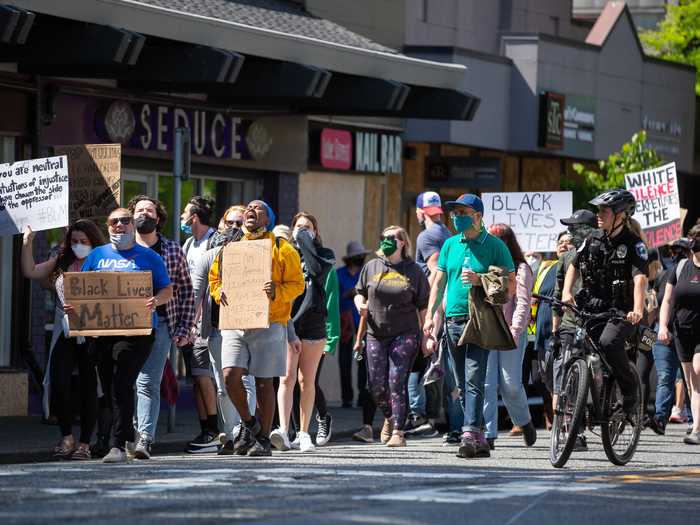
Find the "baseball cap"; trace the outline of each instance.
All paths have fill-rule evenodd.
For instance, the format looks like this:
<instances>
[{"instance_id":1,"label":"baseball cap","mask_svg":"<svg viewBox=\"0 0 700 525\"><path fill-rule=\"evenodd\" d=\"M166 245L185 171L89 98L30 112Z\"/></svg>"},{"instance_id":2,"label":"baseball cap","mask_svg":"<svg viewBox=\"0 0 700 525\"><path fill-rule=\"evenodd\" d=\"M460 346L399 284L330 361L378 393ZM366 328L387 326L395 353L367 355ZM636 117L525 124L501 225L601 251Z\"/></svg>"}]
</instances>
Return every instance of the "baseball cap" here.
<instances>
[{"instance_id":1,"label":"baseball cap","mask_svg":"<svg viewBox=\"0 0 700 525\"><path fill-rule=\"evenodd\" d=\"M438 193L431 191L427 191L418 195L416 203L416 207L420 209L429 215L443 214L441 199Z\"/></svg>"},{"instance_id":2,"label":"baseball cap","mask_svg":"<svg viewBox=\"0 0 700 525\"><path fill-rule=\"evenodd\" d=\"M445 203L446 208L450 210L459 205L466 206L471 208L475 211L483 214L484 210L483 202L477 195L471 194L462 194L457 200L453 201L449 201Z\"/></svg>"},{"instance_id":3,"label":"baseball cap","mask_svg":"<svg viewBox=\"0 0 700 525\"><path fill-rule=\"evenodd\" d=\"M597 219L596 214L589 210L585 209L579 209L574 212L570 217L560 220L561 224L568 226L585 224L593 227L597 227Z\"/></svg>"}]
</instances>

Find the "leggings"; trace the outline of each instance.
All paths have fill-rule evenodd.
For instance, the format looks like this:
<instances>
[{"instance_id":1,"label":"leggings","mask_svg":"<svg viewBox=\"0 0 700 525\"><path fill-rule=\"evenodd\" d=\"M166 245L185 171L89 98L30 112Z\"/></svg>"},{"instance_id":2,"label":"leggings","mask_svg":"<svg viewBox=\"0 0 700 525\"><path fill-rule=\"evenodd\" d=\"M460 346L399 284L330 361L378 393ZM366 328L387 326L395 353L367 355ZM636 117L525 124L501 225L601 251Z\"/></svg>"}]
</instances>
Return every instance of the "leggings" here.
<instances>
[{"instance_id":1,"label":"leggings","mask_svg":"<svg viewBox=\"0 0 700 525\"><path fill-rule=\"evenodd\" d=\"M89 350L90 343L78 344L75 339L67 339L61 334L52 352L51 373L51 393L62 437L72 435L73 412L72 408L71 389L72 373L77 363L79 375L80 405L80 442L89 444L94 430L97 414L97 376L94 362Z\"/></svg>"},{"instance_id":2,"label":"leggings","mask_svg":"<svg viewBox=\"0 0 700 525\"><path fill-rule=\"evenodd\" d=\"M395 430L403 431L405 425L407 410L407 385L408 377L418 350L416 335L405 335L381 341L369 336L367 338L366 356L370 389L376 405L384 414L386 419L392 418Z\"/></svg>"}]
</instances>

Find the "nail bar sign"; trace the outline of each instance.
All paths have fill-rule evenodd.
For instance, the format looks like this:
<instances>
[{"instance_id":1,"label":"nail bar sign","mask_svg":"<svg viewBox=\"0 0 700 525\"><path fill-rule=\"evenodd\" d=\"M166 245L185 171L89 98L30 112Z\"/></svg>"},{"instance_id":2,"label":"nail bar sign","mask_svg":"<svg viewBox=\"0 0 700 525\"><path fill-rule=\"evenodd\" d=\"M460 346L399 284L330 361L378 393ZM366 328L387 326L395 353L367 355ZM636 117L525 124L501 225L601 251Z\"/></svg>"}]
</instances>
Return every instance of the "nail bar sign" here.
<instances>
[{"instance_id":1,"label":"nail bar sign","mask_svg":"<svg viewBox=\"0 0 700 525\"><path fill-rule=\"evenodd\" d=\"M352 131L330 128L325 128L321 131L319 158L321 166L328 169L347 170L375 173L391 173L400 174L402 166L402 141L399 135L370 131Z\"/></svg>"}]
</instances>

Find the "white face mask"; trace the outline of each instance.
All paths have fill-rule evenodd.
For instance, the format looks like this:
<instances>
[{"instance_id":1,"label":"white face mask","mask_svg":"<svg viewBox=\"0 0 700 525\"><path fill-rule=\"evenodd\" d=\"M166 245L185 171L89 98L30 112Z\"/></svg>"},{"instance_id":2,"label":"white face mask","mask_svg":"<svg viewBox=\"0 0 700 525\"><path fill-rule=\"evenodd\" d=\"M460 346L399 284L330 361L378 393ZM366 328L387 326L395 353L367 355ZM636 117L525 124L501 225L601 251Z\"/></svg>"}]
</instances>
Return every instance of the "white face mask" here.
<instances>
[{"instance_id":1,"label":"white face mask","mask_svg":"<svg viewBox=\"0 0 700 525\"><path fill-rule=\"evenodd\" d=\"M79 259L83 259L87 257L91 252L93 248L89 245L81 244L71 244L71 248L75 256Z\"/></svg>"},{"instance_id":2,"label":"white face mask","mask_svg":"<svg viewBox=\"0 0 700 525\"><path fill-rule=\"evenodd\" d=\"M296 240L298 236L300 231L305 231L311 238L313 241L315 238L315 232L309 229L303 228L295 228L293 232L293 238Z\"/></svg>"},{"instance_id":3,"label":"white face mask","mask_svg":"<svg viewBox=\"0 0 700 525\"><path fill-rule=\"evenodd\" d=\"M133 246L134 242L135 235L133 231L128 233L110 233L110 239L111 243L115 246L117 250L127 250Z\"/></svg>"}]
</instances>

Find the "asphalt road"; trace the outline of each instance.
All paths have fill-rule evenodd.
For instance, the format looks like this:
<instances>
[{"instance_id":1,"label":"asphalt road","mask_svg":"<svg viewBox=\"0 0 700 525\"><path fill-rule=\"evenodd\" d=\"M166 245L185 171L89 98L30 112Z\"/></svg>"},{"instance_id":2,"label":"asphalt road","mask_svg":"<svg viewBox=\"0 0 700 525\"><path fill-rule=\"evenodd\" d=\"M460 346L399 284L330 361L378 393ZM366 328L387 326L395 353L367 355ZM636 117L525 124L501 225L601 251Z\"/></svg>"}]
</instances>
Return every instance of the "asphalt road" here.
<instances>
[{"instance_id":1,"label":"asphalt road","mask_svg":"<svg viewBox=\"0 0 700 525\"><path fill-rule=\"evenodd\" d=\"M554 470L547 460L548 432L540 431L537 445L527 450L519 438L500 437L490 459L466 460L455 457L456 447L442 447L440 438L410 442L406 450L342 441L307 455L298 452L276 453L270 458L169 455L122 465L105 465L99 462L37 463L0 467L0 523L203 523L207 518L246 522L316 524L374 523L407 525L429 523L472 524L579 524L596 525L606 523L697 523L700 507L700 448L681 444L685 427L675 426L664 438L645 431L635 458L625 467L615 467L606 460L599 439L589 435L589 452L575 453L565 469Z\"/></svg>"}]
</instances>

